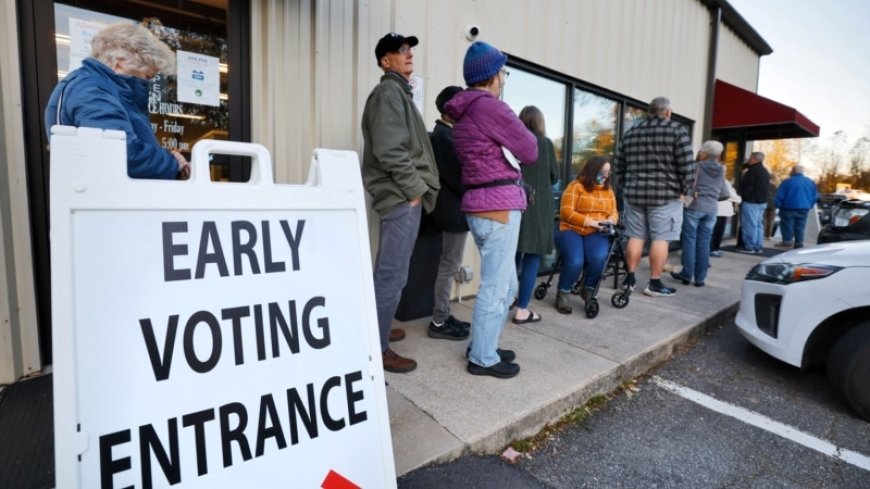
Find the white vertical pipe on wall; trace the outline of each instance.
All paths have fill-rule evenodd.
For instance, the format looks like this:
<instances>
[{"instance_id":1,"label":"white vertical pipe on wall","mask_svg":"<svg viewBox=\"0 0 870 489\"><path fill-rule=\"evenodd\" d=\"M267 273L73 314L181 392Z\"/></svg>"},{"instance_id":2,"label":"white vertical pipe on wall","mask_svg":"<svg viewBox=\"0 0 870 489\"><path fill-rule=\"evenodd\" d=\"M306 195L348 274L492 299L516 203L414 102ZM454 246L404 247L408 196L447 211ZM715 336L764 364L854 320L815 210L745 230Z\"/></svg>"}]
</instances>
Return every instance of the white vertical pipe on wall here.
<instances>
[{"instance_id":1,"label":"white vertical pipe on wall","mask_svg":"<svg viewBox=\"0 0 870 489\"><path fill-rule=\"evenodd\" d=\"M21 96L16 3L9 1L0 3L0 45L5 46L0 51L0 383L9 383L24 375L40 370L42 366L40 356L28 206Z\"/></svg>"}]
</instances>

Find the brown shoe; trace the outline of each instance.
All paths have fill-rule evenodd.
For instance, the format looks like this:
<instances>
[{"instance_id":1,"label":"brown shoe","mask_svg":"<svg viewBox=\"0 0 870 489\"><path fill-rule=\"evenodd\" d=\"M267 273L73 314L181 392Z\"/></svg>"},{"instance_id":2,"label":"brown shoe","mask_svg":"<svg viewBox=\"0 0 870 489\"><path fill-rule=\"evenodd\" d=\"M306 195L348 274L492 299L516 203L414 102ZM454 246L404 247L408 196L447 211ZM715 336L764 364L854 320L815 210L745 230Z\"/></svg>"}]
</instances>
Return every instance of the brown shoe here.
<instances>
[{"instance_id":1,"label":"brown shoe","mask_svg":"<svg viewBox=\"0 0 870 489\"><path fill-rule=\"evenodd\" d=\"M390 349L388 349L382 353L382 359L384 370L389 372L400 373L406 373L415 369L417 365L416 361L411 359L402 357Z\"/></svg>"},{"instance_id":2,"label":"brown shoe","mask_svg":"<svg viewBox=\"0 0 870 489\"><path fill-rule=\"evenodd\" d=\"M399 341L405 338L406 334L404 330L400 329L396 328L398 329L391 329L389 338L389 342L394 342Z\"/></svg>"}]
</instances>

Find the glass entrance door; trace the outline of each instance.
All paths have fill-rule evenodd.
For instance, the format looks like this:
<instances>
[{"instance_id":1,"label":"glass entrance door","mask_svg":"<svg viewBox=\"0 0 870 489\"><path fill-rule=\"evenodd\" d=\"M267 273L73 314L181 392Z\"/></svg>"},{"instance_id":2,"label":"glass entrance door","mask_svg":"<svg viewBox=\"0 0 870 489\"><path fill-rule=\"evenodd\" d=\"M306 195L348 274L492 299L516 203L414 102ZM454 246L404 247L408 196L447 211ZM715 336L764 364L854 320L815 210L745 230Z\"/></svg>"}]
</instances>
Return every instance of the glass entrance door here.
<instances>
[{"instance_id":1,"label":"glass entrance door","mask_svg":"<svg viewBox=\"0 0 870 489\"><path fill-rule=\"evenodd\" d=\"M102 26L121 21L142 22L178 54L179 74L174 77L159 76L152 82L149 107L152 130L164 147L179 150L189 158L192 146L201 139L224 139L250 142L250 97L249 93L250 55L250 0L113 0L18 0L17 4L22 73L22 104L26 142L28 189L41 356L44 364L51 364L51 304L49 234L49 153L43 113L52 89L68 72L76 68L89 53L90 38ZM247 181L250 173L250 162L236 157L215 157L211 166L211 180ZM214 83L193 83L207 80Z\"/></svg>"}]
</instances>

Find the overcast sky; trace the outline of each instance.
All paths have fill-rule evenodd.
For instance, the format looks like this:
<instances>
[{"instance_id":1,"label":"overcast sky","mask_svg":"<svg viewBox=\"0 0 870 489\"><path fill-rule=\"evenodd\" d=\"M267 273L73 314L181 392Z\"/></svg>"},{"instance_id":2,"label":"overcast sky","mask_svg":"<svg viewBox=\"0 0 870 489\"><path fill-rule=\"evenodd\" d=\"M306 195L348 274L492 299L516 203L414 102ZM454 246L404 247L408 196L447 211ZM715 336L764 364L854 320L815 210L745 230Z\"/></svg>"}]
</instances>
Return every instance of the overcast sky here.
<instances>
[{"instance_id":1,"label":"overcast sky","mask_svg":"<svg viewBox=\"0 0 870 489\"><path fill-rule=\"evenodd\" d=\"M821 140L826 141L835 131L842 130L848 134L850 145L861 136L870 134L870 0L728 0L731 4L767 42L773 49L773 54L761 57L758 94L795 108L821 127Z\"/></svg>"}]
</instances>

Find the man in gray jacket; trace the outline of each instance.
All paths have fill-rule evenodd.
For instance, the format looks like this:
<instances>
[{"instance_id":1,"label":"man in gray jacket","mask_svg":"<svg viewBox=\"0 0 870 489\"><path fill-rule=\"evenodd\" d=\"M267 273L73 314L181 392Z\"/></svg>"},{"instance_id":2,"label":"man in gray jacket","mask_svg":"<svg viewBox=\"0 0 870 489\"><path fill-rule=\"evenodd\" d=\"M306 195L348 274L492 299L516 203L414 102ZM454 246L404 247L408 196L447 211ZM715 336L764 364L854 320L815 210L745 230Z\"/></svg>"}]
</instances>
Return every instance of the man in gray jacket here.
<instances>
[{"instance_id":1,"label":"man in gray jacket","mask_svg":"<svg viewBox=\"0 0 870 489\"><path fill-rule=\"evenodd\" d=\"M392 322L407 280L409 264L420 223L422 208L429 212L433 209L439 187L439 177L430 141L422 118L412 100L412 90L409 83L413 68L413 47L419 43L416 37L405 37L396 33L390 33L379 40L375 49L376 61L384 74L367 99L362 119L364 146L362 172L364 186L372 198L372 208L379 214L380 222L379 246L374 271L374 285L381 342L383 366L386 371L402 373L416 369L416 361L402 357L389 348L389 341L398 341L405 336L402 330L392 330Z\"/></svg>"}]
</instances>

